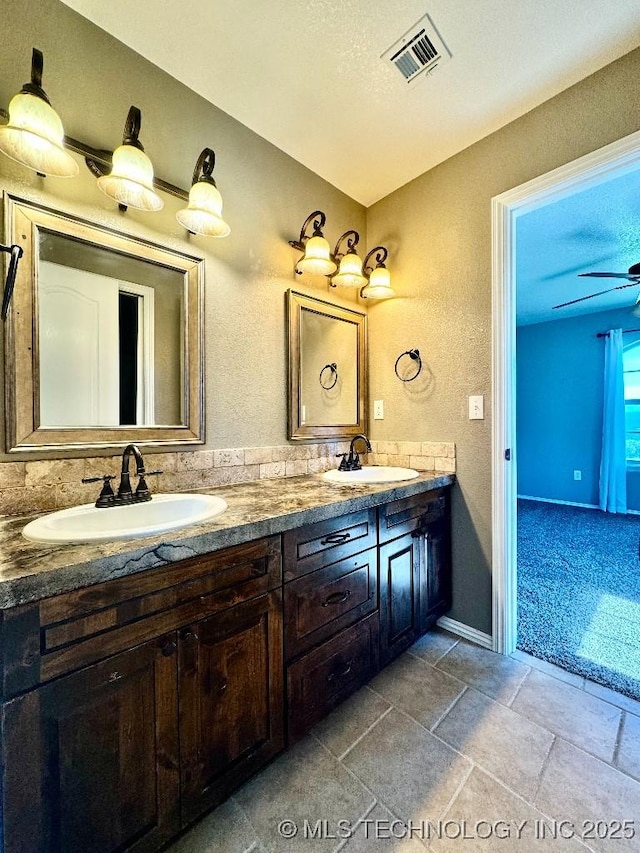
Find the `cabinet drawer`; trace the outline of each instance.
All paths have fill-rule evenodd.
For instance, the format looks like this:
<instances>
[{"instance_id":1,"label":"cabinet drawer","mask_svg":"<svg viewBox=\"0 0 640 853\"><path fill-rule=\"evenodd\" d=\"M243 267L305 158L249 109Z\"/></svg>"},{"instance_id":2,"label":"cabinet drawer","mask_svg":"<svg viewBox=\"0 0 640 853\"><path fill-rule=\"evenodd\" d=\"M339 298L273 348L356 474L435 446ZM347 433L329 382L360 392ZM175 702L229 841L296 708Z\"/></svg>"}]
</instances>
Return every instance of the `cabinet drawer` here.
<instances>
[{"instance_id":1,"label":"cabinet drawer","mask_svg":"<svg viewBox=\"0 0 640 853\"><path fill-rule=\"evenodd\" d=\"M448 501L448 489L439 489L424 494L398 500L379 508L379 540L381 544L413 531L419 527L430 523L444 517L447 513Z\"/></svg>"},{"instance_id":2,"label":"cabinet drawer","mask_svg":"<svg viewBox=\"0 0 640 853\"><path fill-rule=\"evenodd\" d=\"M289 738L290 742L299 738L343 700L369 679L378 668L378 614L377 611L312 651L288 668L287 680L288 686L288 706Z\"/></svg>"},{"instance_id":3,"label":"cabinet drawer","mask_svg":"<svg viewBox=\"0 0 640 853\"><path fill-rule=\"evenodd\" d=\"M377 609L377 549L370 549L355 556L344 559L289 583L285 587L286 656L290 660Z\"/></svg>"},{"instance_id":4,"label":"cabinet drawer","mask_svg":"<svg viewBox=\"0 0 640 853\"><path fill-rule=\"evenodd\" d=\"M221 611L254 598L280 586L282 577L280 537L276 536L171 564L167 566L95 585L5 612L3 620L3 644L6 649L3 671L3 693L10 696L183 626L207 614Z\"/></svg>"},{"instance_id":5,"label":"cabinet drawer","mask_svg":"<svg viewBox=\"0 0 640 853\"><path fill-rule=\"evenodd\" d=\"M339 518L313 524L285 533L283 538L284 574L285 582L302 576L317 569L372 547L377 544L375 509L345 515Z\"/></svg>"}]
</instances>

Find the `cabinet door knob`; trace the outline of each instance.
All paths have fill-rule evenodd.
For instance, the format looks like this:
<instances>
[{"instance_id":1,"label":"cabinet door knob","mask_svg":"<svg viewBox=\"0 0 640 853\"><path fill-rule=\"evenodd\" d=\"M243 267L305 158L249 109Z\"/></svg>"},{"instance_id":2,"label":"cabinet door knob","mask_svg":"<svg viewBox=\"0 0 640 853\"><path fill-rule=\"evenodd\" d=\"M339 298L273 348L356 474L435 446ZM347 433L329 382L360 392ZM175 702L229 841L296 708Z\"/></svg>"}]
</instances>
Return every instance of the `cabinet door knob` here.
<instances>
[{"instance_id":1,"label":"cabinet door knob","mask_svg":"<svg viewBox=\"0 0 640 853\"><path fill-rule=\"evenodd\" d=\"M183 635L183 641L188 644L192 645L196 644L199 640L198 636L195 632L191 631L186 631Z\"/></svg>"},{"instance_id":2,"label":"cabinet door knob","mask_svg":"<svg viewBox=\"0 0 640 853\"><path fill-rule=\"evenodd\" d=\"M165 641L162 647L161 651L163 656L168 657L172 656L176 652L177 648L176 642L172 639Z\"/></svg>"},{"instance_id":3,"label":"cabinet door knob","mask_svg":"<svg viewBox=\"0 0 640 853\"><path fill-rule=\"evenodd\" d=\"M323 603L322 606L325 607L335 604L339 604L344 602L351 596L351 591L348 589L343 592L337 592L330 595L327 598Z\"/></svg>"},{"instance_id":4,"label":"cabinet door knob","mask_svg":"<svg viewBox=\"0 0 640 853\"><path fill-rule=\"evenodd\" d=\"M226 678L222 678L219 683L218 686L217 691L218 689L218 694L220 695L224 694L227 689L228 685L228 681Z\"/></svg>"}]
</instances>

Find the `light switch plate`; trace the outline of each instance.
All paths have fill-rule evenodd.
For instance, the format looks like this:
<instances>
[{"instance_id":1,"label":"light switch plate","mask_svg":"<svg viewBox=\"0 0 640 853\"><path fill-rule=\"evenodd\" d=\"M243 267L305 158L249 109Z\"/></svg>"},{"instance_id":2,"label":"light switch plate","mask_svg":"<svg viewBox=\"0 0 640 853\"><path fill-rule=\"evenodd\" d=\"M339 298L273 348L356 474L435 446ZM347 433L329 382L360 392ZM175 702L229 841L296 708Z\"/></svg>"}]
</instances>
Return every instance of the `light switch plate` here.
<instances>
[{"instance_id":1,"label":"light switch plate","mask_svg":"<svg viewBox=\"0 0 640 853\"><path fill-rule=\"evenodd\" d=\"M374 403L374 412L373 416L375 420L380 420L384 419L384 400L375 400Z\"/></svg>"},{"instance_id":2,"label":"light switch plate","mask_svg":"<svg viewBox=\"0 0 640 853\"><path fill-rule=\"evenodd\" d=\"M484 419L484 399L483 395L468 396L469 419Z\"/></svg>"}]
</instances>

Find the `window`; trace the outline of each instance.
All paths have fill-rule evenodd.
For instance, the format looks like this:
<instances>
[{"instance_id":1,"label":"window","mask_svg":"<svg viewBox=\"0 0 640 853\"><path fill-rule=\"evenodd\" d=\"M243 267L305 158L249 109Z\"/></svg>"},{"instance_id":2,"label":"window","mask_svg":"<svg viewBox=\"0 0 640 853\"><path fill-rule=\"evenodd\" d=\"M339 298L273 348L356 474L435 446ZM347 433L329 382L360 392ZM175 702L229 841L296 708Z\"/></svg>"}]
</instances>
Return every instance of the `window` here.
<instances>
[{"instance_id":1,"label":"window","mask_svg":"<svg viewBox=\"0 0 640 853\"><path fill-rule=\"evenodd\" d=\"M623 353L624 387L625 403L626 445L627 467L640 469L640 340L636 340L625 347Z\"/></svg>"}]
</instances>

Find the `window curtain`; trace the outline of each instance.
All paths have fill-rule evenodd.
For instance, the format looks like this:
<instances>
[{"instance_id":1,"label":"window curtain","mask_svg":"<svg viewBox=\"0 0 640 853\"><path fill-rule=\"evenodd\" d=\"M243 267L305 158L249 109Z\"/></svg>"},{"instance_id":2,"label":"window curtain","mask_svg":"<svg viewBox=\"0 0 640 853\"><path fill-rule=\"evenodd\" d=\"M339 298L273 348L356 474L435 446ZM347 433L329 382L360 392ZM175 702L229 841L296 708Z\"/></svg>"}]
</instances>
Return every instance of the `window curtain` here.
<instances>
[{"instance_id":1,"label":"window curtain","mask_svg":"<svg viewBox=\"0 0 640 853\"><path fill-rule=\"evenodd\" d=\"M609 330L605 343L603 427L600 475L599 502L601 510L614 513L627 513L626 476L626 443L622 329Z\"/></svg>"}]
</instances>

